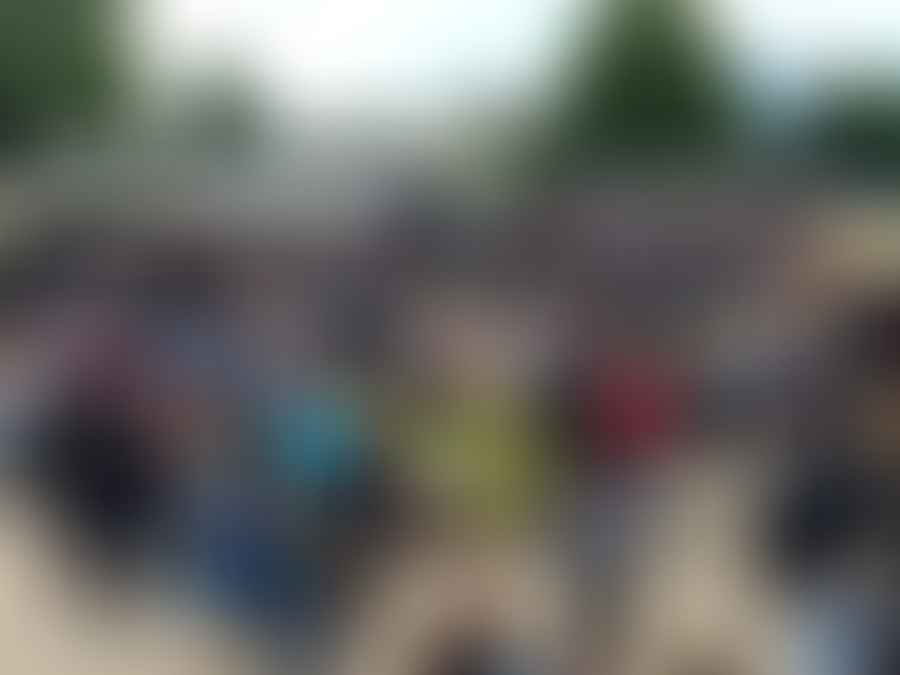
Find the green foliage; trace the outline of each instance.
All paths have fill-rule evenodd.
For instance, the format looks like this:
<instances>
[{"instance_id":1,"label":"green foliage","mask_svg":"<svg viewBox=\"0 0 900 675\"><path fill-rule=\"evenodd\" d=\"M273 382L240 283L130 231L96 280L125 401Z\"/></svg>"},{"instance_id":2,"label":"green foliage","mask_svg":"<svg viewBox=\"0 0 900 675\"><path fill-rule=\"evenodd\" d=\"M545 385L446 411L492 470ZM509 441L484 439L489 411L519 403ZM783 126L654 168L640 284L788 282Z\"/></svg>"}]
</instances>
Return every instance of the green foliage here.
<instances>
[{"instance_id":1,"label":"green foliage","mask_svg":"<svg viewBox=\"0 0 900 675\"><path fill-rule=\"evenodd\" d=\"M816 156L838 170L869 176L887 175L900 176L900 84L882 81L859 88L842 88L823 105L821 116L812 135L813 150Z\"/></svg>"},{"instance_id":2,"label":"green foliage","mask_svg":"<svg viewBox=\"0 0 900 675\"><path fill-rule=\"evenodd\" d=\"M112 0L4 0L0 5L0 153L28 150L49 139L61 129L99 124L111 113L117 92L119 62L110 35L114 14Z\"/></svg>"},{"instance_id":3,"label":"green foliage","mask_svg":"<svg viewBox=\"0 0 900 675\"><path fill-rule=\"evenodd\" d=\"M253 150L260 140L263 126L262 114L256 93L251 86L251 80L236 69L229 67L207 73L201 77L191 92L186 95L175 121L175 133L181 143L191 149L217 156L221 159L237 158Z\"/></svg>"},{"instance_id":4,"label":"green foliage","mask_svg":"<svg viewBox=\"0 0 900 675\"><path fill-rule=\"evenodd\" d=\"M596 20L588 21L567 80L553 141L556 156L551 160L563 165L592 163L613 157L620 160L709 151L721 147L729 138L734 120L731 97L718 56L693 18L684 0L618 0L600 26Z\"/></svg>"}]
</instances>

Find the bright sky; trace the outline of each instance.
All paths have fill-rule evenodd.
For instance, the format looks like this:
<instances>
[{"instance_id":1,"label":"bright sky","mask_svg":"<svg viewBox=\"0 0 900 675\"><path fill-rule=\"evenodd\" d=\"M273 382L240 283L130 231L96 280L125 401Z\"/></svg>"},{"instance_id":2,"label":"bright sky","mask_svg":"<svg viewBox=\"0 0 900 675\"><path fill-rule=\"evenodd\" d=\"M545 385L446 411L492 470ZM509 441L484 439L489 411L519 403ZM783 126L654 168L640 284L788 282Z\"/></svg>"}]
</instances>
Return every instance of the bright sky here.
<instances>
[{"instance_id":1,"label":"bright sky","mask_svg":"<svg viewBox=\"0 0 900 675\"><path fill-rule=\"evenodd\" d=\"M325 109L380 104L397 107L436 106L472 88L503 93L539 84L560 47L559 36L571 19L576 0L142 0L146 5L138 27L145 39L146 62L164 78L222 58L235 56L250 65L272 100L292 106L302 103ZM896 68L900 62L900 3L895 0L706 0L722 12L744 65L758 78L787 90L803 84L813 70L838 64L887 63Z\"/></svg>"},{"instance_id":2,"label":"bright sky","mask_svg":"<svg viewBox=\"0 0 900 675\"><path fill-rule=\"evenodd\" d=\"M146 0L148 12L140 27L148 37L147 52L152 67L159 72L180 74L192 65L235 55L260 77L266 90L281 102L343 107L374 103L409 106L438 104L469 86L518 86L531 80L543 57L551 51L554 29L565 24L563 13L571 6L572 0L323 0Z\"/></svg>"}]
</instances>

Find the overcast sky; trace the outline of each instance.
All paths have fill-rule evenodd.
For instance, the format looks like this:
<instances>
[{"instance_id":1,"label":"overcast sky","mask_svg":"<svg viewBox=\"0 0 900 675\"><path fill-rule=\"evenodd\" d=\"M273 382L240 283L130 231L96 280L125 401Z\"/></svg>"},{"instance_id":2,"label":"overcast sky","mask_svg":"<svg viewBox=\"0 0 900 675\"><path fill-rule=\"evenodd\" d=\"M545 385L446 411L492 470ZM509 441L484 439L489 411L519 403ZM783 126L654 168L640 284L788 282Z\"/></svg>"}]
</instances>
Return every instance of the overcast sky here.
<instances>
[{"instance_id":1,"label":"overcast sky","mask_svg":"<svg viewBox=\"0 0 900 675\"><path fill-rule=\"evenodd\" d=\"M239 57L258 77L265 94L282 105L325 109L376 105L412 109L440 105L472 87L501 92L539 86L560 47L560 36L571 21L576 0L144 0L138 23L145 63L164 79L226 57ZM785 91L801 90L813 71L845 65L884 63L897 70L900 63L900 3L895 0L708 0L723 21L741 61L754 78Z\"/></svg>"}]
</instances>

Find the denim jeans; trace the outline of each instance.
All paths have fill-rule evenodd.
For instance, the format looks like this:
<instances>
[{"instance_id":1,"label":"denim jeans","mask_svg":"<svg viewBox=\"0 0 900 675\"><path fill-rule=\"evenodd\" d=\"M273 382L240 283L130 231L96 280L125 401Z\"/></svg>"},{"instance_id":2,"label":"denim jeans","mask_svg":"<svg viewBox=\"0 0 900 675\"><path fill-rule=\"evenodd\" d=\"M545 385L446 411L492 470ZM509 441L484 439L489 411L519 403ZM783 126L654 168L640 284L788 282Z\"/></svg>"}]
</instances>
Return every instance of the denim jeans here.
<instances>
[{"instance_id":1,"label":"denim jeans","mask_svg":"<svg viewBox=\"0 0 900 675\"><path fill-rule=\"evenodd\" d=\"M880 615L870 596L855 588L840 584L816 588L805 596L788 637L787 651L788 675L879 675L877 668L879 625Z\"/></svg>"}]
</instances>

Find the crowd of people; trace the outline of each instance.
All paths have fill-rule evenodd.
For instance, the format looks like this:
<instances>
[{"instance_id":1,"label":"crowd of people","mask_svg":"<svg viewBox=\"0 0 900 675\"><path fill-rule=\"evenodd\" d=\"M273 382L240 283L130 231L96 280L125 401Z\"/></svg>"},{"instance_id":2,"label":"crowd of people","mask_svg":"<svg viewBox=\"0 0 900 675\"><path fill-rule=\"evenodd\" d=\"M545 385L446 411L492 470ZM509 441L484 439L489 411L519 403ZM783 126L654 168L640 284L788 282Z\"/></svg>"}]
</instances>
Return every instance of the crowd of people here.
<instances>
[{"instance_id":1,"label":"crowd of people","mask_svg":"<svg viewBox=\"0 0 900 675\"><path fill-rule=\"evenodd\" d=\"M337 672L350 648L342 641L378 573L392 565L437 570L450 608L412 671L430 675L617 672L628 632L640 631L629 611L653 525L665 510L666 487L681 465L707 461L703 450L728 440L767 440L760 457L778 490L766 511L758 551L805 610L807 637L792 641L790 673L896 673L865 661L889 656L896 620L895 454L900 448L900 303L894 295L815 302L824 282L801 278L810 261L788 255L757 276L740 297L682 321L554 285L530 283L481 266L417 264L410 251L358 242L312 251L294 241L260 237L236 240L208 233L154 238L132 233L86 239L31 276L40 280L5 303L4 346L18 372L3 392L4 458L8 473L26 481L64 522L86 580L107 592L152 568L164 570L190 601L226 617L266 644L282 668L299 650L314 651L322 672ZM520 571L540 561L545 589L534 597L514 588ZM539 628L518 636L513 626L531 611L542 614Z\"/></svg>"}]
</instances>

